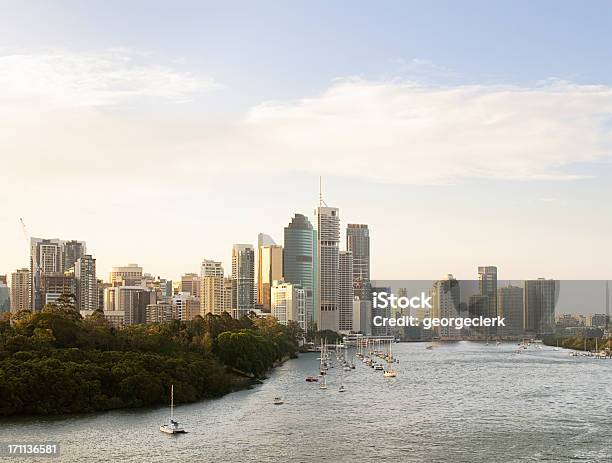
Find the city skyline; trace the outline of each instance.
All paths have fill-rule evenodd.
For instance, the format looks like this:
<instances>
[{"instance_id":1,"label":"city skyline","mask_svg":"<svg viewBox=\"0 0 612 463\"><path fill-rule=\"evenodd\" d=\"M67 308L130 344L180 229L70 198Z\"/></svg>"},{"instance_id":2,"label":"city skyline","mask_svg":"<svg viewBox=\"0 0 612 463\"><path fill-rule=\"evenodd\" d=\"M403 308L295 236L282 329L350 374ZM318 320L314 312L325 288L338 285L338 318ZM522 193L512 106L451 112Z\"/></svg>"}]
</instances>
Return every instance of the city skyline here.
<instances>
[{"instance_id":1,"label":"city skyline","mask_svg":"<svg viewBox=\"0 0 612 463\"><path fill-rule=\"evenodd\" d=\"M23 216L31 235L85 239L99 257L98 268L104 271L123 262L138 262L146 268L175 278L188 269L196 272L202 255L230 265L225 243L254 242L258 233L271 233L278 242L288 216L298 213L309 215L316 203L318 176L324 176L325 197L355 223L369 223L376 245L372 247L372 274L379 278L437 278L450 271L458 278L471 277L473 263L494 263L510 278L611 278L612 244L608 197L612 197L611 131L612 92L605 2L590 2L589 8L571 4L515 2L503 9L479 3L472 10L450 1L437 3L434 10L414 2L391 2L384 10L372 4L349 9L333 2L315 3L295 14L294 6L263 2L256 7L246 2L221 5L204 2L182 2L183 8L156 5L163 10L165 38L160 40L159 23L144 13L142 5L122 5L121 15L107 2L56 2L34 6L25 2L7 2L0 24L0 116L4 129L0 134L0 194L7 199L0 221L0 272L8 272L24 265L26 245L18 221Z\"/></svg>"}]
</instances>

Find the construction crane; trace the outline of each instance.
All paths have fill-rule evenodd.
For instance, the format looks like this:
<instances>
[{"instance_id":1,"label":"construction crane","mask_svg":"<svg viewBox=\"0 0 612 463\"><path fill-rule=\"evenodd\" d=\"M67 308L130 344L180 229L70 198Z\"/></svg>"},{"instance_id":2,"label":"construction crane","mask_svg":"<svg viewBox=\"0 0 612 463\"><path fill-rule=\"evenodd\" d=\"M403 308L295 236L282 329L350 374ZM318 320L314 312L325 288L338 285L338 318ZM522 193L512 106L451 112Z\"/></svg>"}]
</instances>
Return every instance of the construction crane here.
<instances>
[{"instance_id":1,"label":"construction crane","mask_svg":"<svg viewBox=\"0 0 612 463\"><path fill-rule=\"evenodd\" d=\"M22 218L19 218L23 233L26 240L27 248L28 250L26 255L31 254L31 248L30 237L27 231L26 225ZM30 256L31 267L34 271L32 276L34 280L39 273L40 268L38 264L37 259L33 258L35 256ZM35 305L33 293L31 293L30 296L31 298L32 310L34 310L34 303ZM34 284L34 281L32 281L32 289Z\"/></svg>"}]
</instances>

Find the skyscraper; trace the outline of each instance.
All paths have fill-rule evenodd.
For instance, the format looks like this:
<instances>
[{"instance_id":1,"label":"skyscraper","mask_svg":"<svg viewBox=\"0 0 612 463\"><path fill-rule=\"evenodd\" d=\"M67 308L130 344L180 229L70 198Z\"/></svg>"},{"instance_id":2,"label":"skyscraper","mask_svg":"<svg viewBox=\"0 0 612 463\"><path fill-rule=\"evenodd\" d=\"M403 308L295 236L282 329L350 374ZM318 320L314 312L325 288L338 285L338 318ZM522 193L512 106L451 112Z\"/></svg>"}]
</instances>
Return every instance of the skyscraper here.
<instances>
[{"instance_id":1,"label":"skyscraper","mask_svg":"<svg viewBox=\"0 0 612 463\"><path fill-rule=\"evenodd\" d=\"M448 274L445 278L434 283L431 294L432 298L431 303L432 306L431 313L432 318L448 319L459 317L460 311L460 286L458 281L454 278L452 274ZM440 339L452 340L461 338L461 331L452 326L440 326L433 329L439 335Z\"/></svg>"},{"instance_id":2,"label":"skyscraper","mask_svg":"<svg viewBox=\"0 0 612 463\"><path fill-rule=\"evenodd\" d=\"M338 274L339 282L339 330L347 333L353 330L353 301L354 297L353 280L353 275L354 261L352 251L339 251L339 270Z\"/></svg>"},{"instance_id":3,"label":"skyscraper","mask_svg":"<svg viewBox=\"0 0 612 463\"><path fill-rule=\"evenodd\" d=\"M370 239L368 226L365 224L348 224L346 231L346 242L347 250L352 252L353 256L353 283L355 296L361 299L370 299Z\"/></svg>"},{"instance_id":4,"label":"skyscraper","mask_svg":"<svg viewBox=\"0 0 612 463\"><path fill-rule=\"evenodd\" d=\"M315 211L317 226L317 255L318 297L317 312L318 330L328 330L339 331L339 284L338 280L339 262L340 223L339 210L333 207L319 206Z\"/></svg>"},{"instance_id":5,"label":"skyscraper","mask_svg":"<svg viewBox=\"0 0 612 463\"><path fill-rule=\"evenodd\" d=\"M279 245L263 245L259 247L258 257L259 255L258 268L258 304L260 304L264 312L270 312L271 308L271 289L273 282L283 279L283 247Z\"/></svg>"},{"instance_id":6,"label":"skyscraper","mask_svg":"<svg viewBox=\"0 0 612 463\"><path fill-rule=\"evenodd\" d=\"M305 290L305 305L307 330L311 330L315 322L315 318L314 303L316 299L315 288L316 254L316 233L307 217L301 214L295 214L290 223L284 229L283 272L284 281L290 283L299 284Z\"/></svg>"},{"instance_id":7,"label":"skyscraper","mask_svg":"<svg viewBox=\"0 0 612 463\"><path fill-rule=\"evenodd\" d=\"M200 276L201 280L200 299L200 314L203 316L208 313L219 315L223 312L224 308L223 303L223 292L224 270L220 262L209 260L203 260L201 267L201 272Z\"/></svg>"},{"instance_id":8,"label":"skyscraper","mask_svg":"<svg viewBox=\"0 0 612 463\"><path fill-rule=\"evenodd\" d=\"M539 336L554 332L555 316L555 306L559 288L555 280L540 278L536 280L528 280L524 282L524 330Z\"/></svg>"},{"instance_id":9,"label":"skyscraper","mask_svg":"<svg viewBox=\"0 0 612 463\"><path fill-rule=\"evenodd\" d=\"M98 298L98 293L96 273L96 260L90 255L83 255L77 259L74 265L74 274L76 282L76 290L77 308L81 311L92 311L97 310L99 305Z\"/></svg>"},{"instance_id":10,"label":"skyscraper","mask_svg":"<svg viewBox=\"0 0 612 463\"><path fill-rule=\"evenodd\" d=\"M254 308L254 298L255 294L254 279L254 250L252 245L248 244L234 244L232 252L232 316L236 318L246 315Z\"/></svg>"},{"instance_id":11,"label":"skyscraper","mask_svg":"<svg viewBox=\"0 0 612 463\"><path fill-rule=\"evenodd\" d=\"M30 269L27 268L18 269L11 274L10 296L11 312L16 312L22 310L31 310L30 293L30 280L31 276Z\"/></svg>"},{"instance_id":12,"label":"skyscraper","mask_svg":"<svg viewBox=\"0 0 612 463\"><path fill-rule=\"evenodd\" d=\"M498 289L497 302L498 307L497 312L500 317L504 317L505 321L505 326L499 327L498 334L506 336L517 336L523 334L523 307L524 303L523 288L516 286L509 285Z\"/></svg>"},{"instance_id":13,"label":"skyscraper","mask_svg":"<svg viewBox=\"0 0 612 463\"><path fill-rule=\"evenodd\" d=\"M497 316L497 267L493 266L479 266L478 271L479 291L481 295L488 297L488 304L487 317L493 318ZM496 327L490 327L490 334L494 334L496 331Z\"/></svg>"}]
</instances>

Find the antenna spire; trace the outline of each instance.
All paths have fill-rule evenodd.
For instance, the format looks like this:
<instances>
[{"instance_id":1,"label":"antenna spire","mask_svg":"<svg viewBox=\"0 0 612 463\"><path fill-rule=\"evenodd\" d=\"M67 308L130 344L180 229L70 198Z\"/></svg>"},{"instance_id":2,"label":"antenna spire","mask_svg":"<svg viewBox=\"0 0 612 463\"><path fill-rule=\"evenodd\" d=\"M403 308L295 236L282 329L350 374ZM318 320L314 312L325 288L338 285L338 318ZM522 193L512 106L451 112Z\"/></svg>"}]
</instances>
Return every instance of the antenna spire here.
<instances>
[{"instance_id":1,"label":"antenna spire","mask_svg":"<svg viewBox=\"0 0 612 463\"><path fill-rule=\"evenodd\" d=\"M327 208L327 205L323 199L322 188L322 178L320 175L319 180L319 205L322 206L326 206Z\"/></svg>"}]
</instances>

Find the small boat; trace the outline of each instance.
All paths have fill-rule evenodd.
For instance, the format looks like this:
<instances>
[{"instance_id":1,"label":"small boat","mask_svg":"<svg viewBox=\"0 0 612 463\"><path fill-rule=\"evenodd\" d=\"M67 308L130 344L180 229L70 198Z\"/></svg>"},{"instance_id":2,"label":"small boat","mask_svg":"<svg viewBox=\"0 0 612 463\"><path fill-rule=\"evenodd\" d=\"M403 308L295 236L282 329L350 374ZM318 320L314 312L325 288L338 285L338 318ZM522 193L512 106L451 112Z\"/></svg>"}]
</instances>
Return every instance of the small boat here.
<instances>
[{"instance_id":1,"label":"small boat","mask_svg":"<svg viewBox=\"0 0 612 463\"><path fill-rule=\"evenodd\" d=\"M318 377L314 376L309 376L305 378L306 382L318 382Z\"/></svg>"},{"instance_id":2,"label":"small boat","mask_svg":"<svg viewBox=\"0 0 612 463\"><path fill-rule=\"evenodd\" d=\"M428 350L430 350L434 347L431 345L427 345L425 349Z\"/></svg>"},{"instance_id":3,"label":"small boat","mask_svg":"<svg viewBox=\"0 0 612 463\"><path fill-rule=\"evenodd\" d=\"M499 342L498 340L496 343L496 346L500 346L501 344L500 340Z\"/></svg>"},{"instance_id":4,"label":"small boat","mask_svg":"<svg viewBox=\"0 0 612 463\"><path fill-rule=\"evenodd\" d=\"M384 370L384 368L382 364L376 364L374 367L375 370L379 371Z\"/></svg>"},{"instance_id":5,"label":"small boat","mask_svg":"<svg viewBox=\"0 0 612 463\"><path fill-rule=\"evenodd\" d=\"M274 405L282 405L284 402L282 398L280 397L274 397L273 401Z\"/></svg>"},{"instance_id":6,"label":"small boat","mask_svg":"<svg viewBox=\"0 0 612 463\"><path fill-rule=\"evenodd\" d=\"M395 377L397 376L397 372L394 370L387 370L383 372L383 376L386 377Z\"/></svg>"},{"instance_id":7,"label":"small boat","mask_svg":"<svg viewBox=\"0 0 612 463\"><path fill-rule=\"evenodd\" d=\"M344 385L340 385L339 390L339 392L345 392L346 390L345 386Z\"/></svg>"},{"instance_id":8,"label":"small boat","mask_svg":"<svg viewBox=\"0 0 612 463\"><path fill-rule=\"evenodd\" d=\"M170 418L168 423L160 426L160 431L170 435L182 433L186 433L183 427L176 421L174 419L173 408L174 410L173 397L173 384L171 387L171 413Z\"/></svg>"}]
</instances>

